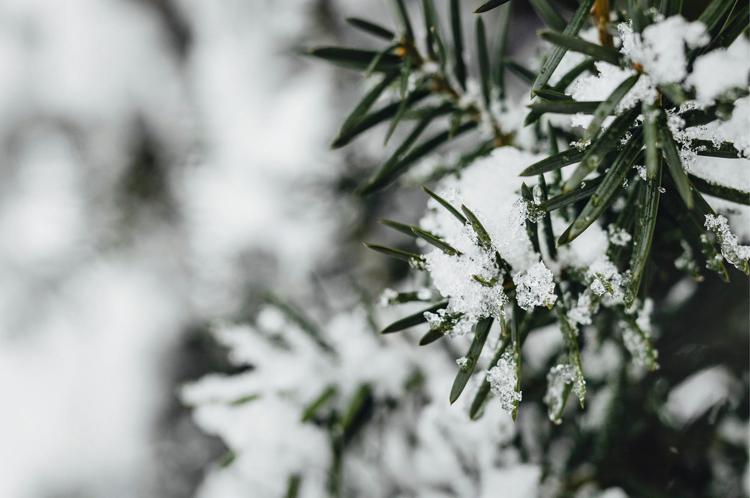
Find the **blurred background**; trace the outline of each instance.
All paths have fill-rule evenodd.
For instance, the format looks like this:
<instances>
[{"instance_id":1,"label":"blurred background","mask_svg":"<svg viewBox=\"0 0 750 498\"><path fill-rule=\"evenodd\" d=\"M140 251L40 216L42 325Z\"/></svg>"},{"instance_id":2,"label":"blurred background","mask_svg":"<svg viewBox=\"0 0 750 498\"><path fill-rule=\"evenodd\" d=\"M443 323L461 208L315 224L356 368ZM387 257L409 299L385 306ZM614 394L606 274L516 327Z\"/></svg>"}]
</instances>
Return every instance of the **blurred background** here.
<instances>
[{"instance_id":1,"label":"blurred background","mask_svg":"<svg viewBox=\"0 0 750 498\"><path fill-rule=\"evenodd\" d=\"M363 89L358 76L301 57L300 49L309 45L362 39L342 26L344 17L354 14L393 23L390 2L357 0L0 0L0 269L0 498L181 497L193 495L209 466L224 450L221 443L198 430L176 395L181 385L206 373L233 369L206 333L207 324L218 318L249 318L267 290L324 308L336 291L336 282L354 279L377 291L400 275L365 253L358 242L377 216L397 211L410 222L419 218L425 201L410 190L363 203L354 201L350 190L382 157L381 140L364 140L353 149L333 153L328 146L341 120ZM743 349L735 361L746 362L746 281L736 288L713 293L717 314L731 309ZM516 50L532 35L536 20L528 15L514 31Z\"/></svg>"},{"instance_id":2,"label":"blurred background","mask_svg":"<svg viewBox=\"0 0 750 498\"><path fill-rule=\"evenodd\" d=\"M344 160L327 149L351 85L337 80L334 73L295 54L307 41L333 38L338 30L335 12L350 8L346 2L233 0L211 2L187 0L1 0L0 5L0 153L3 175L0 187L0 389L3 394L0 425L0 497L190 497L206 466L219 452L218 443L199 433L175 396L181 383L222 367L223 355L202 342L204 324L210 319L250 313L259 292L271 286L279 292L301 288L317 268L336 257L330 252L339 227L327 210L347 211L335 197L325 206L320 192L333 187Z\"/></svg>"}]
</instances>

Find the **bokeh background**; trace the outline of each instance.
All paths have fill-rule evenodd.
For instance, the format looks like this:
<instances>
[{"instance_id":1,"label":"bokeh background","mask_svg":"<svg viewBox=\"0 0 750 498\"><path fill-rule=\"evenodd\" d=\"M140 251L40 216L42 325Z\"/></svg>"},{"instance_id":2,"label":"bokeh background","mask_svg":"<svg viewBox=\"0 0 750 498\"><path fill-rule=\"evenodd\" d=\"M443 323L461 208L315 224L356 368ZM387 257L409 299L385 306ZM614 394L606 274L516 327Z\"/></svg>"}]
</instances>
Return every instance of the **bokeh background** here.
<instances>
[{"instance_id":1,"label":"bokeh background","mask_svg":"<svg viewBox=\"0 0 750 498\"><path fill-rule=\"evenodd\" d=\"M398 211L407 222L417 220L425 202L409 191L362 203L351 195L352 188L382 157L381 140L364 140L351 150L332 152L328 146L343 116L363 87L357 76L310 60L299 53L304 46L337 41L363 41L343 26L343 17L354 14L391 23L392 9L386 0L0 0L0 394L0 498L191 497L212 462L224 451L220 442L198 431L176 395L181 385L212 371L231 371L223 353L206 334L207 324L216 319L249 317L269 288L299 303L314 302L322 309L336 298L336 282L353 279L375 293L399 271L366 254L358 242L380 215ZM733 350L739 370L747 361L747 283L741 281L732 288L710 288L698 296L708 305L683 321L702 324L682 344L683 360L698 348L709 356ZM714 350L697 333L710 331L718 314L733 325ZM524 40L533 35L536 20L529 15L515 30L512 50L531 52Z\"/></svg>"}]
</instances>

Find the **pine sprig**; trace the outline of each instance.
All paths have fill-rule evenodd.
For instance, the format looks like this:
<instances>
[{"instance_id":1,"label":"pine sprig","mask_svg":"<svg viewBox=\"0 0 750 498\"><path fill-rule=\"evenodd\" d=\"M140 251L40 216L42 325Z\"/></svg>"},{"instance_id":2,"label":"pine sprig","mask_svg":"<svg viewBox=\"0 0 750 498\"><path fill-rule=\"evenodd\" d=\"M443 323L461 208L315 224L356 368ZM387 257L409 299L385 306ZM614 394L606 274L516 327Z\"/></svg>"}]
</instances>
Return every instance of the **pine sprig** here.
<instances>
[{"instance_id":1,"label":"pine sprig","mask_svg":"<svg viewBox=\"0 0 750 498\"><path fill-rule=\"evenodd\" d=\"M461 171L471 162L515 141L517 130L509 132L502 111L510 106L504 75L509 71L530 87L531 100L522 126L533 126L534 151L547 150L547 156L525 167L520 175L530 179L516 193L524 207L522 223L531 251L543 266L548 263L562 268L552 279L553 300L543 312L561 327L567 350L566 363L558 365L564 384L559 393L561 405L550 417L558 421L570 393L575 392L583 405L585 383L577 327L578 312L595 313L602 305L647 343L647 335L633 319L633 310L647 298L655 249L667 239L658 227L669 223L669 237L675 237L704 257L706 265L726 280L728 274L723 257L741 270L750 269L746 261L735 262L737 251L703 226L715 214L702 193L748 206L750 193L705 179L691 172L689 161L696 156L739 158L748 151L726 139L707 140L684 131L692 127L719 126L731 119L736 100L747 96L746 88L731 89L708 105L696 105L696 90L685 79L660 81L647 64L637 62L622 39L614 44L615 29L632 29L633 38L642 42L642 33L664 17L681 14L682 1L630 1L614 12L608 0L583 0L572 4L574 12L568 20L554 1L531 0L531 6L547 27L538 37L552 45L538 69L508 57L506 40L511 22L510 4L504 8L497 27L477 15L474 27L474 57L469 57L460 1L451 0L448 6L450 37L443 37L432 0L422 0L423 32L411 20L402 0L395 0L400 26L394 30L355 17L348 23L387 44L379 50L331 47L313 50L310 54L379 79L346 118L334 145L340 147L380 123L390 121L386 137L401 136L393 151L357 192L370 195L391 186L422 159L459 137L476 144L461 160L432 174L433 179ZM463 228L480 257L492 256L494 275L470 274L472 284L502 292L501 309L470 318L453 308L450 296L424 310L390 324L382 333L391 333L429 322L431 328L420 340L421 346L437 341L474 318L471 345L450 390L450 403L456 401L477 369L493 320L500 322L501 338L488 364L490 369L502 364L516 369L515 392L520 397L522 366L520 352L526 334L525 325L533 313L519 309L521 283L529 270L517 271L500 254L501 241L493 241L490 232L465 200L456 206L425 186L424 191ZM747 27L748 6L726 0L714 0L700 16L708 41L686 48L686 71L690 71L699 56L735 41ZM606 254L615 276L563 265L563 254L593 226L608 226L612 231ZM387 220L383 223L409 237L420 239L450 260L472 261L464 246L422 227ZM613 66L624 75L607 92L589 100L572 96L571 85L586 78L601 78L605 68ZM417 269L426 269L426 255L375 245L367 247L408 262ZM471 418L478 418L493 388L486 377L470 405ZM584 120L583 131L550 124L551 115L567 115ZM583 60L563 70L560 65L567 52L574 52ZM597 30L598 43L578 35L588 22ZM509 2L492 0L480 4L475 13L487 12ZM493 29L497 31L497 52L489 49ZM396 133L409 120L412 128L403 137ZM561 137L572 143L570 149L558 151ZM565 221L560 235L552 228ZM506 321L506 300L512 316ZM648 352L655 365L655 350Z\"/></svg>"}]
</instances>

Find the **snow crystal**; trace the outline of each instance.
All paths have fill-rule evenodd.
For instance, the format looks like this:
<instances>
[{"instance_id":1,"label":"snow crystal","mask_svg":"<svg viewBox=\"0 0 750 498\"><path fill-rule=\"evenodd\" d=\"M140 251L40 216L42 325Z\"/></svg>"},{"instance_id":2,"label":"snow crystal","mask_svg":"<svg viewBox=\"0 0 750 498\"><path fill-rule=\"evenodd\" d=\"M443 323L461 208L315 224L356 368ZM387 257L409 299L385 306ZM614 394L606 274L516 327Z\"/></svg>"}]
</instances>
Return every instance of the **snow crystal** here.
<instances>
[{"instance_id":1,"label":"snow crystal","mask_svg":"<svg viewBox=\"0 0 750 498\"><path fill-rule=\"evenodd\" d=\"M590 281L589 287L594 294L601 298L606 305L623 302L624 294L625 279L618 271L616 266L605 256L594 262L587 270L587 277Z\"/></svg>"},{"instance_id":2,"label":"snow crystal","mask_svg":"<svg viewBox=\"0 0 750 498\"><path fill-rule=\"evenodd\" d=\"M639 331L624 320L619 323L621 329L624 345L632 357L634 364L639 367L651 370L657 367L656 359L657 355L657 351L653 349L650 343L650 337L647 331L643 330Z\"/></svg>"},{"instance_id":3,"label":"snow crystal","mask_svg":"<svg viewBox=\"0 0 750 498\"><path fill-rule=\"evenodd\" d=\"M468 358L464 356L456 359L456 363L459 368L459 369L463 370L467 367L468 363Z\"/></svg>"},{"instance_id":4,"label":"snow crystal","mask_svg":"<svg viewBox=\"0 0 750 498\"><path fill-rule=\"evenodd\" d=\"M479 318L475 315L466 315L462 313L449 311L448 309L441 309L434 313L426 312L423 315L432 331L438 331L449 334L451 337L467 335L476 324Z\"/></svg>"},{"instance_id":5,"label":"snow crystal","mask_svg":"<svg viewBox=\"0 0 750 498\"><path fill-rule=\"evenodd\" d=\"M601 280L597 277L596 276L590 285L590 288L595 295L600 296L601 296L607 292L606 288Z\"/></svg>"},{"instance_id":6,"label":"snow crystal","mask_svg":"<svg viewBox=\"0 0 750 498\"><path fill-rule=\"evenodd\" d=\"M517 379L516 370L516 363L514 355L512 351L508 349L503 354L497 364L488 371L486 376L487 380L490 384L492 393L498 396L502 409L506 411L511 412L522 399L522 393L516 390Z\"/></svg>"},{"instance_id":7,"label":"snow crystal","mask_svg":"<svg viewBox=\"0 0 750 498\"><path fill-rule=\"evenodd\" d=\"M705 217L705 227L714 234L720 243L722 256L731 264L740 269L747 268L750 257L750 246L744 245L740 245L737 238L731 231L728 225L728 221L724 216L707 214Z\"/></svg>"},{"instance_id":8,"label":"snow crystal","mask_svg":"<svg viewBox=\"0 0 750 498\"><path fill-rule=\"evenodd\" d=\"M498 271L494 256L484 249L474 245L470 252L459 255L448 255L438 249L434 250L426 255L427 268L432 278L433 283L440 294L449 299L448 312L452 314L458 313L463 315L469 329L480 318L490 316L499 317L502 313L502 308L507 299L503 291L502 285L497 283Z\"/></svg>"},{"instance_id":9,"label":"snow crystal","mask_svg":"<svg viewBox=\"0 0 750 498\"><path fill-rule=\"evenodd\" d=\"M516 286L516 298L519 306L523 309L528 311L532 309L536 306L545 306L549 308L554 304L557 298L554 292L555 285L552 272L545 266L543 262L538 262L525 272L514 275L513 280Z\"/></svg>"},{"instance_id":10,"label":"snow crystal","mask_svg":"<svg viewBox=\"0 0 750 498\"><path fill-rule=\"evenodd\" d=\"M681 82L687 75L687 62L685 47L694 48L705 45L709 40L704 24L697 22L688 22L680 15L670 17L646 27L640 35L634 32L630 24L622 23L618 25L618 31L622 43L621 52L631 61L640 65L656 84L664 84Z\"/></svg>"},{"instance_id":11,"label":"snow crystal","mask_svg":"<svg viewBox=\"0 0 750 498\"><path fill-rule=\"evenodd\" d=\"M633 167L636 169L637 173L642 180L646 180L646 169L644 165L634 165Z\"/></svg>"},{"instance_id":12,"label":"snow crystal","mask_svg":"<svg viewBox=\"0 0 750 498\"><path fill-rule=\"evenodd\" d=\"M625 247L632 238L630 234L625 230L611 223L608 227L609 240L612 245Z\"/></svg>"},{"instance_id":13,"label":"snow crystal","mask_svg":"<svg viewBox=\"0 0 750 498\"><path fill-rule=\"evenodd\" d=\"M719 48L697 58L694 63L692 72L687 79L688 84L695 88L696 99L703 104L709 104L717 97L734 88L746 88L748 72L750 72L750 43L745 36L740 36L727 48Z\"/></svg>"},{"instance_id":14,"label":"snow crystal","mask_svg":"<svg viewBox=\"0 0 750 498\"><path fill-rule=\"evenodd\" d=\"M559 364L552 367L547 375L547 389L544 400L548 407L548 414L549 418L553 423L558 424L562 422L560 416L563 407L564 397L564 392L567 385L571 385L576 380L575 369L570 364Z\"/></svg>"}]
</instances>

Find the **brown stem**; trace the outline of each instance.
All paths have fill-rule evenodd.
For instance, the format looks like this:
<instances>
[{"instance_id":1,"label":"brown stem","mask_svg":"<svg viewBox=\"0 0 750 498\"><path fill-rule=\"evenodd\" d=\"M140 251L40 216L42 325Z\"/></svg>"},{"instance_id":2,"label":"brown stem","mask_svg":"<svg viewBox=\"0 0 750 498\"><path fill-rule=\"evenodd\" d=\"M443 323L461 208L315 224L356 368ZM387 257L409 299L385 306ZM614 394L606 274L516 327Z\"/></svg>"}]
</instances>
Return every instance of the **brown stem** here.
<instances>
[{"instance_id":1,"label":"brown stem","mask_svg":"<svg viewBox=\"0 0 750 498\"><path fill-rule=\"evenodd\" d=\"M610 14L609 0L595 0L595 2L592 13L596 19L596 23L598 30L600 42L602 46L609 47L613 47L613 43L612 38L607 29L609 21L609 12Z\"/></svg>"}]
</instances>

